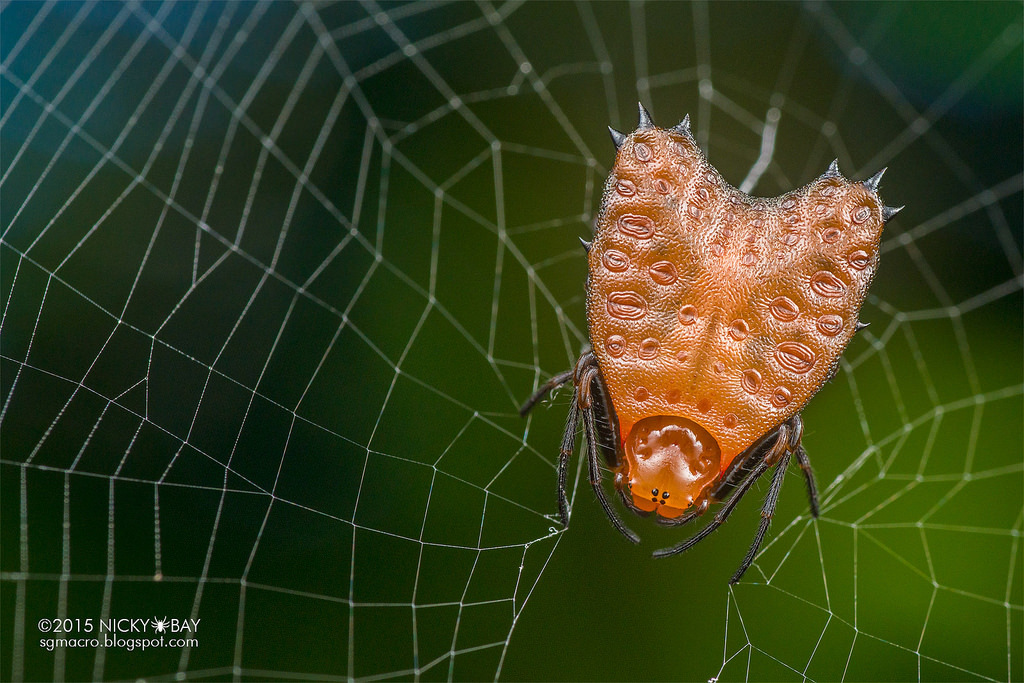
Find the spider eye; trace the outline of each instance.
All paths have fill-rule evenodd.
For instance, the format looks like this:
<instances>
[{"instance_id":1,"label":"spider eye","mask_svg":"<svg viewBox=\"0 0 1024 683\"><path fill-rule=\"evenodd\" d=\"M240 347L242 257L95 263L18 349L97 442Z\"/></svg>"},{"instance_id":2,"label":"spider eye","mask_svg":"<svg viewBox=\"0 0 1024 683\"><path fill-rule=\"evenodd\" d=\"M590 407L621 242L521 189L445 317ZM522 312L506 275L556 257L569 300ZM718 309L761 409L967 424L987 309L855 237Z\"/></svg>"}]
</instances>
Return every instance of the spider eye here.
<instances>
[{"instance_id":1,"label":"spider eye","mask_svg":"<svg viewBox=\"0 0 1024 683\"><path fill-rule=\"evenodd\" d=\"M667 499L670 497L670 493L668 491L664 491L662 494L662 498Z\"/></svg>"},{"instance_id":2,"label":"spider eye","mask_svg":"<svg viewBox=\"0 0 1024 683\"><path fill-rule=\"evenodd\" d=\"M660 491L656 488L653 488L651 492L653 496L657 496L659 492Z\"/></svg>"}]
</instances>

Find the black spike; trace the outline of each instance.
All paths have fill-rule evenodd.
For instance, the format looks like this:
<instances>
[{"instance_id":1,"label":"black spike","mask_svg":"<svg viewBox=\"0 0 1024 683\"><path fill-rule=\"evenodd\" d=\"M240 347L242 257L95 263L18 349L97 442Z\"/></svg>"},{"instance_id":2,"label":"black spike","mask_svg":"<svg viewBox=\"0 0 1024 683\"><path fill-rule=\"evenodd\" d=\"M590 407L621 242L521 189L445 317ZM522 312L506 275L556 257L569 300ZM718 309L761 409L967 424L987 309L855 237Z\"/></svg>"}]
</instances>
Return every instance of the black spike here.
<instances>
[{"instance_id":1,"label":"black spike","mask_svg":"<svg viewBox=\"0 0 1024 683\"><path fill-rule=\"evenodd\" d=\"M857 321L855 329L855 333L860 331L868 327L869 327L870 323L865 323L858 321Z\"/></svg>"},{"instance_id":2,"label":"black spike","mask_svg":"<svg viewBox=\"0 0 1024 683\"><path fill-rule=\"evenodd\" d=\"M672 127L672 130L684 135L688 137L692 137L691 127L689 115L687 114L679 123Z\"/></svg>"},{"instance_id":3,"label":"black spike","mask_svg":"<svg viewBox=\"0 0 1024 683\"><path fill-rule=\"evenodd\" d=\"M612 140L617 150L621 148L628 136L620 132L608 125L608 129Z\"/></svg>"},{"instance_id":4,"label":"black spike","mask_svg":"<svg viewBox=\"0 0 1024 683\"><path fill-rule=\"evenodd\" d=\"M592 243L585 240L581 237L579 237L579 239L583 247L588 254L590 250L591 249Z\"/></svg>"},{"instance_id":5,"label":"black spike","mask_svg":"<svg viewBox=\"0 0 1024 683\"><path fill-rule=\"evenodd\" d=\"M882 213L883 221L887 222L893 217L905 208L904 206L895 207L883 206Z\"/></svg>"},{"instance_id":6,"label":"black spike","mask_svg":"<svg viewBox=\"0 0 1024 683\"><path fill-rule=\"evenodd\" d=\"M639 114L637 130L644 130L654 128L654 124L649 113L641 102L638 102L638 106Z\"/></svg>"},{"instance_id":7,"label":"black spike","mask_svg":"<svg viewBox=\"0 0 1024 683\"><path fill-rule=\"evenodd\" d=\"M830 178L836 177L837 178L842 176L838 166L838 159L835 159L829 166L825 173L824 172L823 177Z\"/></svg>"},{"instance_id":8,"label":"black spike","mask_svg":"<svg viewBox=\"0 0 1024 683\"><path fill-rule=\"evenodd\" d=\"M871 177L863 182L864 187L873 192L877 191L877 189L883 176L887 169L888 168L883 168Z\"/></svg>"}]
</instances>

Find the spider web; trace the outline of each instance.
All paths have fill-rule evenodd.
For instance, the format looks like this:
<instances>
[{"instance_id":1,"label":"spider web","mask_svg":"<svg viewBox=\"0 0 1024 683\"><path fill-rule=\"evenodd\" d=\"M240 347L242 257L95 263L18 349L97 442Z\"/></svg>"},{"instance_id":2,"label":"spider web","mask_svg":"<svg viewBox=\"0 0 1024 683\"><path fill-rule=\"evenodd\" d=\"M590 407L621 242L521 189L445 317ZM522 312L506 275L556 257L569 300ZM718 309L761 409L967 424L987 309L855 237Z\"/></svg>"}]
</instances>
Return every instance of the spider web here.
<instances>
[{"instance_id":1,"label":"spider web","mask_svg":"<svg viewBox=\"0 0 1024 683\"><path fill-rule=\"evenodd\" d=\"M368 2L357 3L8 3L0 7L0 356L2 451L0 455L0 675L5 679L231 678L1020 680L1024 674L1022 569L1022 268L1021 9L1018 4L807 5ZM730 524L682 558L653 563L648 552L679 537L633 519L646 543L638 550L614 536L577 468L570 530L555 523L554 458L568 398L563 391L522 421L515 409L546 378L569 367L586 341L582 289L586 267L575 237L589 232L613 153L603 125L629 130L638 97L664 126L690 112L698 140L727 179L748 191L769 196L808 182L836 156L846 176L861 178L889 165L882 196L909 207L885 228L880 271L839 374L804 410L807 446L822 490L822 517L813 522L793 472L765 547L740 586L726 585L756 526L757 500L744 502ZM42 647L39 619L165 618L201 620L192 646L129 651L123 647Z\"/></svg>"}]
</instances>

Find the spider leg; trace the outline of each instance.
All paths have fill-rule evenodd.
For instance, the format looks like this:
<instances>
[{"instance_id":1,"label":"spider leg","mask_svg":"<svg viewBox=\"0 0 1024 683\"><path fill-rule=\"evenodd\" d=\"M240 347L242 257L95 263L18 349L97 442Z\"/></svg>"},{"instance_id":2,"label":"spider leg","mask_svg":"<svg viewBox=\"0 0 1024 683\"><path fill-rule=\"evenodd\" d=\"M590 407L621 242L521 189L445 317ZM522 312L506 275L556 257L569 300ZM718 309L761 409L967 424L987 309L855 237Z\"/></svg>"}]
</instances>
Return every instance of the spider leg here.
<instances>
[{"instance_id":1,"label":"spider leg","mask_svg":"<svg viewBox=\"0 0 1024 683\"><path fill-rule=\"evenodd\" d=\"M798 413L787 422L790 429L789 440L789 451L795 455L805 478L811 513L816 519L819 515L819 508L817 488L809 458L801 444L803 432L803 422L801 417Z\"/></svg>"},{"instance_id":2,"label":"spider leg","mask_svg":"<svg viewBox=\"0 0 1024 683\"><path fill-rule=\"evenodd\" d=\"M745 493L751 488L753 484L770 466L767 458L760 461L747 477L740 483L727 501L716 513L711 521L697 533L688 539L676 545L658 550L653 553L653 558L662 558L672 556L686 551L708 536L724 523Z\"/></svg>"},{"instance_id":3,"label":"spider leg","mask_svg":"<svg viewBox=\"0 0 1024 683\"><path fill-rule=\"evenodd\" d=\"M760 548L772 520L788 464L791 456L787 450L778 462L769 490L761 511L761 521L754 539L746 555L735 573L730 580L730 584L737 583L751 564Z\"/></svg>"},{"instance_id":4,"label":"spider leg","mask_svg":"<svg viewBox=\"0 0 1024 683\"><path fill-rule=\"evenodd\" d=\"M535 393L520 407L519 412L520 416L524 417L531 411L534 406L552 391L560 387L572 379L575 371L573 368L552 377L537 389Z\"/></svg>"},{"instance_id":5,"label":"spider leg","mask_svg":"<svg viewBox=\"0 0 1024 683\"><path fill-rule=\"evenodd\" d=\"M582 415L584 423L584 433L590 481L602 507L615 528L633 543L640 543L639 537L628 528L612 506L603 489L599 457L598 432L595 417L593 383L600 377L595 355L586 351L578 360L573 370L561 374L548 381L523 407L524 414L550 390L573 379L574 389L560 449L557 471L558 479L558 503L560 522L568 527L568 502L565 490L569 463L575 444L576 428Z\"/></svg>"},{"instance_id":6,"label":"spider leg","mask_svg":"<svg viewBox=\"0 0 1024 683\"><path fill-rule=\"evenodd\" d=\"M819 516L819 505L818 494L814 476L809 459L805 450L802 445L799 445L794 452L798 463L802 470L805 478L809 500L811 515L816 518Z\"/></svg>"},{"instance_id":7,"label":"spider leg","mask_svg":"<svg viewBox=\"0 0 1024 683\"><path fill-rule=\"evenodd\" d=\"M579 420L579 408L575 388L573 398L571 400L565 428L560 449L557 469L558 489L558 508L560 520L563 526L568 526L569 520L569 511L567 497L565 490L569 463L576 441L576 430Z\"/></svg>"},{"instance_id":8,"label":"spider leg","mask_svg":"<svg viewBox=\"0 0 1024 683\"><path fill-rule=\"evenodd\" d=\"M711 521L692 537L676 545L658 550L652 555L656 558L663 558L684 552L709 535L725 522L739 501L761 475L788 453L791 435L800 428L801 424L791 424L787 422L780 425L774 433L774 440L770 446L755 449L742 464L744 472L743 478L729 484L731 493L722 508L718 510ZM704 511L709 501L705 500L697 510L698 515ZM692 512L684 515L686 519L678 524L684 524L692 519ZM711 492L711 496L722 495L720 488Z\"/></svg>"},{"instance_id":9,"label":"spider leg","mask_svg":"<svg viewBox=\"0 0 1024 683\"><path fill-rule=\"evenodd\" d=\"M602 484L602 478L598 456L598 449L593 409L592 404L581 408L583 413L590 480L595 493L604 511L614 527L632 543L639 544L640 540L636 533L627 527L606 496Z\"/></svg>"}]
</instances>

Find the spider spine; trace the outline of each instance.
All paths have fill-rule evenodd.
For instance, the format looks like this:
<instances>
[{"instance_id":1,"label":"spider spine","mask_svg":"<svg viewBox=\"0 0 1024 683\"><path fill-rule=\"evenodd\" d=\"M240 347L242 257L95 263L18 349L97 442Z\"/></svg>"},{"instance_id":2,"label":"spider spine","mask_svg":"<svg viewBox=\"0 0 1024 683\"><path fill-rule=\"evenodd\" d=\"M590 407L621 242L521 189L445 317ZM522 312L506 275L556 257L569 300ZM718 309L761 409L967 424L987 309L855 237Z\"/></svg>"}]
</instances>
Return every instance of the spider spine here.
<instances>
[{"instance_id":1,"label":"spider spine","mask_svg":"<svg viewBox=\"0 0 1024 683\"><path fill-rule=\"evenodd\" d=\"M651 117L649 113L642 103L643 102L638 102L638 121L637 130L647 130L655 127Z\"/></svg>"},{"instance_id":2,"label":"spider spine","mask_svg":"<svg viewBox=\"0 0 1024 683\"><path fill-rule=\"evenodd\" d=\"M593 242L589 242L585 240L581 237L579 237L579 240L583 247L585 251L585 252L589 253Z\"/></svg>"},{"instance_id":3,"label":"spider spine","mask_svg":"<svg viewBox=\"0 0 1024 683\"><path fill-rule=\"evenodd\" d=\"M838 164L838 159L834 159L830 164L827 169L823 174L822 177L829 178L838 178L842 177Z\"/></svg>"},{"instance_id":4,"label":"spider spine","mask_svg":"<svg viewBox=\"0 0 1024 683\"><path fill-rule=\"evenodd\" d=\"M627 139L627 135L617 130L610 126L607 127L616 150L620 149Z\"/></svg>"},{"instance_id":5,"label":"spider spine","mask_svg":"<svg viewBox=\"0 0 1024 683\"><path fill-rule=\"evenodd\" d=\"M904 206L895 207L883 206L882 211L882 215L883 221L887 222L893 217L905 208Z\"/></svg>"},{"instance_id":6,"label":"spider spine","mask_svg":"<svg viewBox=\"0 0 1024 683\"><path fill-rule=\"evenodd\" d=\"M876 192L878 188L883 175L886 172L887 168L883 168L861 184L871 192Z\"/></svg>"},{"instance_id":7,"label":"spider spine","mask_svg":"<svg viewBox=\"0 0 1024 683\"><path fill-rule=\"evenodd\" d=\"M692 137L691 127L689 115L687 113L680 122L670 129L688 137Z\"/></svg>"}]
</instances>

